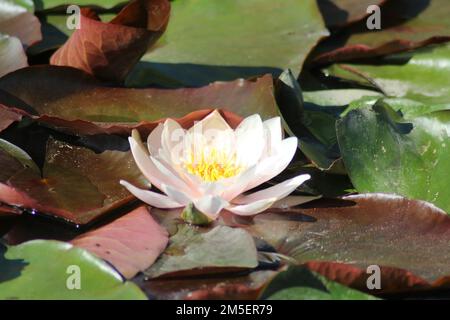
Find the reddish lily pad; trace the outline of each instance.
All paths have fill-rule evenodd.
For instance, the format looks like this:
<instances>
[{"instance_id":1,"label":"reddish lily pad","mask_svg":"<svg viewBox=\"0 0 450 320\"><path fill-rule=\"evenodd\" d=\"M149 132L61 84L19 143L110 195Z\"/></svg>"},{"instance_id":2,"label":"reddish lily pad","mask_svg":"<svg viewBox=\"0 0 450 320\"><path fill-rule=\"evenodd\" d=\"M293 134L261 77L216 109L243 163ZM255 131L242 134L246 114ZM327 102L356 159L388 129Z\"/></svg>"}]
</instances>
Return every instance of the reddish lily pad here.
<instances>
[{"instance_id":1,"label":"reddish lily pad","mask_svg":"<svg viewBox=\"0 0 450 320\"><path fill-rule=\"evenodd\" d=\"M441 278L450 275L450 255L448 250L450 241L450 218L445 212L426 202L411 200L397 196L378 194L364 194L345 197L340 201L331 201L319 200L307 206L288 210L279 210L259 215L254 218L254 224L248 227L249 232L256 237L260 237L273 246L281 253L292 257L299 263L312 263L313 269L343 284L352 285L361 290L367 290L366 281L370 274L365 273L369 264L382 266L382 292L391 292L449 284Z\"/></svg>"},{"instance_id":2,"label":"reddish lily pad","mask_svg":"<svg viewBox=\"0 0 450 320\"><path fill-rule=\"evenodd\" d=\"M437 43L450 42L450 23L448 17L450 13L450 7L447 0L419 0L413 1L405 0L387 1L381 9L381 30L368 30L365 21L334 37L328 39L322 43L314 54L313 63L318 64L326 64L336 62L350 61L357 59L377 57L410 50Z\"/></svg>"},{"instance_id":3,"label":"reddish lily pad","mask_svg":"<svg viewBox=\"0 0 450 320\"><path fill-rule=\"evenodd\" d=\"M73 245L83 248L111 263L125 278L130 279L138 273L150 267L164 250L168 242L168 233L154 220L146 207L140 207L107 225L84 234L71 241Z\"/></svg>"},{"instance_id":4,"label":"reddish lily pad","mask_svg":"<svg viewBox=\"0 0 450 320\"><path fill-rule=\"evenodd\" d=\"M130 152L108 151L98 154L86 148L71 145L51 138L47 144L46 156L42 172L21 154L13 153L9 150L0 149L0 164L3 169L0 175L0 201L13 205L59 217L77 224L85 224L112 210L135 199L123 188L118 183L121 178L129 179L145 187L145 182L135 164Z\"/></svg>"},{"instance_id":5,"label":"reddish lily pad","mask_svg":"<svg viewBox=\"0 0 450 320\"><path fill-rule=\"evenodd\" d=\"M181 124L187 126L192 125L195 120L200 120L211 111L201 109L221 108L235 113L240 116L247 116L258 112L265 119L279 115L274 97L272 77L268 75L254 80L238 80L231 82L218 82L202 88L169 90L159 89L133 89L108 87L83 72L73 68L40 66L28 68L0 79L0 89L19 99L36 111L40 116L35 118L41 122L61 130L74 134L89 135L102 133L128 135L135 127L144 135L148 134L156 125L167 117L178 118ZM230 113L225 112L224 116L233 124L240 120ZM11 107L16 106L7 101L0 101Z\"/></svg>"},{"instance_id":6,"label":"reddish lily pad","mask_svg":"<svg viewBox=\"0 0 450 320\"><path fill-rule=\"evenodd\" d=\"M191 277L171 279L153 279L149 281L145 281L144 277L138 277L133 280L149 297L153 297L159 300L221 300L254 300L258 298L263 288L277 272L275 271L266 270L262 271L257 271L244 275L224 275L212 277Z\"/></svg>"},{"instance_id":7,"label":"reddish lily pad","mask_svg":"<svg viewBox=\"0 0 450 320\"><path fill-rule=\"evenodd\" d=\"M81 10L80 24L81 28L77 29L63 46L51 57L51 64L62 66L71 66L85 71L101 79L123 81L131 69L164 32L168 23L170 14L170 4L168 0L133 0L109 23L102 23L94 11L86 8Z\"/></svg>"}]
</instances>

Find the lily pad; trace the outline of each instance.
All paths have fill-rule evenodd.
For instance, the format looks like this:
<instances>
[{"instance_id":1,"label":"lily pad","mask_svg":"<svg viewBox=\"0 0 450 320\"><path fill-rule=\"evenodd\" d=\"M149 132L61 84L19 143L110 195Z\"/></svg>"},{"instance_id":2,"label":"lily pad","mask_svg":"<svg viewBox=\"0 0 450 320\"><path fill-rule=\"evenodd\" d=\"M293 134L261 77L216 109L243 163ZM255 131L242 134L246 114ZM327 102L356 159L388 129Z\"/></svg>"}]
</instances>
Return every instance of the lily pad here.
<instances>
[{"instance_id":1,"label":"lily pad","mask_svg":"<svg viewBox=\"0 0 450 320\"><path fill-rule=\"evenodd\" d=\"M7 247L6 252L2 252L0 243L0 299L22 299L26 300L31 299L45 300L50 299L122 299L143 300L147 298L137 286L129 282L124 283L120 275L107 264L84 250L63 242L40 240L36 240L16 246ZM76 281L70 282L70 276L76 276L78 271L80 275L80 290L76 286Z\"/></svg>"},{"instance_id":2,"label":"lily pad","mask_svg":"<svg viewBox=\"0 0 450 320\"><path fill-rule=\"evenodd\" d=\"M142 186L146 184L134 162L130 152L108 151L98 154L88 149L76 146L51 138L47 143L45 160L42 171L36 166L23 161L23 151L18 155L0 148L0 162L3 169L0 175L0 201L10 204L52 215L69 221L76 224L85 224L118 207L130 202L134 199L119 183L120 179L126 176Z\"/></svg>"},{"instance_id":3,"label":"lily pad","mask_svg":"<svg viewBox=\"0 0 450 320\"><path fill-rule=\"evenodd\" d=\"M339 144L344 162L354 185L359 192L385 192L398 194L411 198L425 200L433 203L444 210L450 213L450 193L447 188L448 182L446 175L450 167L450 112L446 110L433 112L410 119L406 119L397 113L385 103L380 102L371 107L362 108L349 112L337 125Z\"/></svg>"},{"instance_id":4,"label":"lily pad","mask_svg":"<svg viewBox=\"0 0 450 320\"><path fill-rule=\"evenodd\" d=\"M168 240L168 234L152 217L146 207L139 207L126 215L104 226L84 234L71 241L73 245L86 249L97 256L102 258L112 264L125 278L130 279L134 277L139 271L143 271L151 266L166 247Z\"/></svg>"},{"instance_id":5,"label":"lily pad","mask_svg":"<svg viewBox=\"0 0 450 320\"><path fill-rule=\"evenodd\" d=\"M125 0L70 0L70 4L86 7L91 7L107 9L111 9L119 5L128 2ZM64 8L68 6L68 0L37 0L36 3L36 11L47 11Z\"/></svg>"},{"instance_id":6,"label":"lily pad","mask_svg":"<svg viewBox=\"0 0 450 320\"><path fill-rule=\"evenodd\" d=\"M328 278L346 285L351 285L357 289L367 291L366 282L371 274L365 271L369 265L378 265L381 269L381 289L376 292L394 292L443 286L449 283L445 277L450 274L450 257L448 249L450 238L450 218L443 211L428 203L385 194L363 194L344 197L342 200L317 200L309 205L287 210L271 210L267 213L256 216L252 224L246 228L253 236L261 238L274 247L281 253L295 259L298 263L305 264Z\"/></svg>"},{"instance_id":7,"label":"lily pad","mask_svg":"<svg viewBox=\"0 0 450 320\"><path fill-rule=\"evenodd\" d=\"M179 225L177 233L170 238L170 244L158 261L149 269L144 273L149 277L154 278L163 276L167 277L172 276L189 275L213 273L219 273L256 268L258 264L256 247L252 238L245 230L232 228L224 226L218 226L204 233L197 227L185 225Z\"/></svg>"},{"instance_id":8,"label":"lily pad","mask_svg":"<svg viewBox=\"0 0 450 320\"><path fill-rule=\"evenodd\" d=\"M334 65L325 71L327 74L370 85L378 88L390 96L405 98L418 101L427 104L441 104L450 102L450 80L446 73L450 64L450 45L447 44L403 54L387 57L381 61L384 65L352 64Z\"/></svg>"},{"instance_id":9,"label":"lily pad","mask_svg":"<svg viewBox=\"0 0 450 320\"><path fill-rule=\"evenodd\" d=\"M233 300L254 300L259 297L264 287L273 277L277 271L266 270L261 271L255 271L248 274L239 275L233 274L229 275L203 276L167 279L169 278L153 279L150 281L146 281L144 276L138 277L132 280L150 297L153 297L159 300Z\"/></svg>"},{"instance_id":10,"label":"lily pad","mask_svg":"<svg viewBox=\"0 0 450 320\"><path fill-rule=\"evenodd\" d=\"M21 100L38 114L38 120L60 130L79 135L89 135L102 133L128 135L135 127L145 136L167 117L178 118L182 125L192 125L194 121L200 120L208 114L211 108L222 108L242 116L259 113L265 120L278 115L278 109L273 94L273 82L271 76L266 76L253 80L238 80L231 82L218 82L202 88L169 90L161 89L133 89L108 87L83 72L73 68L41 66L28 68L0 79L0 89ZM232 123L237 122L235 115L225 112L224 116ZM0 100L10 107L16 106L13 102ZM55 93L55 87L60 89Z\"/></svg>"},{"instance_id":11,"label":"lily pad","mask_svg":"<svg viewBox=\"0 0 450 320\"><path fill-rule=\"evenodd\" d=\"M261 298L271 300L375 300L377 298L344 286L338 283L331 281L320 275L304 267L294 266L290 266L285 270L276 275L267 286L262 294Z\"/></svg>"},{"instance_id":12,"label":"lily pad","mask_svg":"<svg viewBox=\"0 0 450 320\"><path fill-rule=\"evenodd\" d=\"M306 56L322 37L328 35L315 0L286 0L276 2L269 0L177 0L172 2L172 15L167 31L152 51L145 55L127 81L128 86L140 86L156 85L168 87L202 86L217 80L227 81L270 73L276 77L285 69L290 68L295 75L299 74Z\"/></svg>"},{"instance_id":13,"label":"lily pad","mask_svg":"<svg viewBox=\"0 0 450 320\"><path fill-rule=\"evenodd\" d=\"M450 9L447 0L397 0L388 2L380 9L381 17L381 30L369 30L364 21L328 39L321 44L314 53L313 63L324 64L384 56L390 54L403 52L427 46L433 44L442 43L450 41L450 21L446 18L450 13Z\"/></svg>"},{"instance_id":14,"label":"lily pad","mask_svg":"<svg viewBox=\"0 0 450 320\"><path fill-rule=\"evenodd\" d=\"M170 3L166 0L132 0L110 23L103 23L94 11L90 9L81 9L80 23L82 27L76 30L65 44L52 55L50 61L52 65L75 67L85 71L100 79L122 82L133 67L150 47L155 43L164 32L168 23L170 14Z\"/></svg>"}]
</instances>

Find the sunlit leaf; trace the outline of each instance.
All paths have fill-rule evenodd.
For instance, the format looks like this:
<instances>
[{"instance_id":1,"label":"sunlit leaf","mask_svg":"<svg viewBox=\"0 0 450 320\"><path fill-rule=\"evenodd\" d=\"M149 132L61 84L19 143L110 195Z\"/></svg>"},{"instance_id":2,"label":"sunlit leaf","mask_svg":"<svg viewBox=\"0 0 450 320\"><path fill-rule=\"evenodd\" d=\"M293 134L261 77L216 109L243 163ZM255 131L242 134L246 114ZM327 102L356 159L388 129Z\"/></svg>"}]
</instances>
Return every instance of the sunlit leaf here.
<instances>
[{"instance_id":1,"label":"sunlit leaf","mask_svg":"<svg viewBox=\"0 0 450 320\"><path fill-rule=\"evenodd\" d=\"M134 284L128 282L124 283L120 275L104 262L82 249L74 247L67 243L54 241L36 240L19 245L6 247L0 244L0 299L14 300L21 299L27 300L66 299L127 299L140 300L147 298ZM77 280L69 277L75 277L80 274L80 290L76 290Z\"/></svg>"}]
</instances>

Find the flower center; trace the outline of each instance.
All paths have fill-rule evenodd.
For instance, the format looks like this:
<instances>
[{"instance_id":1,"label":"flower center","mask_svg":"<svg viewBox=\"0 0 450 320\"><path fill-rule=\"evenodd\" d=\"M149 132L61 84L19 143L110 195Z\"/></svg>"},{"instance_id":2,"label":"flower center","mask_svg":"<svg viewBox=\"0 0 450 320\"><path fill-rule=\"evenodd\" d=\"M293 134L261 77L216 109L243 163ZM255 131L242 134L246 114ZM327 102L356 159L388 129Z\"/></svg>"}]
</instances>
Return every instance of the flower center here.
<instances>
[{"instance_id":1,"label":"flower center","mask_svg":"<svg viewBox=\"0 0 450 320\"><path fill-rule=\"evenodd\" d=\"M236 155L230 156L223 152L219 152L215 149L213 149L209 152L203 152L196 158L192 152L188 160L184 162L185 169L191 174L198 176L204 180L204 181L213 182L223 179L232 177L238 175L244 169L236 163Z\"/></svg>"}]
</instances>

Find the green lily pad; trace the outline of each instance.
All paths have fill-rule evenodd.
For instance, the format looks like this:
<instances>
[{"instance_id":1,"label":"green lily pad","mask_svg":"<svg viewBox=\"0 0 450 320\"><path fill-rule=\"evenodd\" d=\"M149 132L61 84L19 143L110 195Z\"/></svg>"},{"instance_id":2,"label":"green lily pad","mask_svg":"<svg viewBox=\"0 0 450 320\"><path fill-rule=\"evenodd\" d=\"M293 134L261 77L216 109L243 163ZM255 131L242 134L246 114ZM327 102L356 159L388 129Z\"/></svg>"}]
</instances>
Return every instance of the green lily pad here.
<instances>
[{"instance_id":1,"label":"green lily pad","mask_svg":"<svg viewBox=\"0 0 450 320\"><path fill-rule=\"evenodd\" d=\"M35 240L16 246L3 247L0 243L0 299L37 299L41 300L54 299L125 299L142 300L147 298L134 283L123 282L120 275L106 263L95 257L83 249L77 248L67 243L55 241ZM80 289L77 289L77 281L70 276L76 276L78 271L80 275Z\"/></svg>"},{"instance_id":2,"label":"green lily pad","mask_svg":"<svg viewBox=\"0 0 450 320\"><path fill-rule=\"evenodd\" d=\"M401 54L388 57L382 60L383 65L366 65L362 64L354 65L350 64L340 65L334 65L325 71L327 74L371 85L383 90L389 96L411 99L426 104L441 104L450 102L450 80L447 74L450 63L450 45L442 45L409 53Z\"/></svg>"},{"instance_id":3,"label":"green lily pad","mask_svg":"<svg viewBox=\"0 0 450 320\"><path fill-rule=\"evenodd\" d=\"M162 276L187 275L228 272L238 270L255 268L258 264L256 247L252 238L245 230L232 228L224 226L218 226L204 233L197 227L185 225L179 225L177 233L170 238L169 246L156 263L145 272L146 275L153 278Z\"/></svg>"},{"instance_id":4,"label":"green lily pad","mask_svg":"<svg viewBox=\"0 0 450 320\"><path fill-rule=\"evenodd\" d=\"M279 78L276 84L276 97L284 122L286 130L292 135L295 135L299 140L299 148L314 165L323 170L340 170L341 172L339 161L340 156L337 141L335 126L338 117L353 100L368 96L380 96L380 93L369 90L348 89L302 92L301 88L293 74L289 71L285 71Z\"/></svg>"},{"instance_id":5,"label":"green lily pad","mask_svg":"<svg viewBox=\"0 0 450 320\"><path fill-rule=\"evenodd\" d=\"M304 267L294 266L290 266L285 270L276 275L272 281L268 285L262 294L261 298L271 300L377 300L372 296L344 286L338 283L331 281L320 275Z\"/></svg>"},{"instance_id":6,"label":"green lily pad","mask_svg":"<svg viewBox=\"0 0 450 320\"><path fill-rule=\"evenodd\" d=\"M450 112L447 110L431 112L414 118L405 119L385 103L380 102L371 107L361 108L349 112L337 125L337 132L343 160L355 187L360 192L385 192L399 194L410 198L428 201L450 213L450 193L447 188L448 184L447 173L450 167Z\"/></svg>"},{"instance_id":7,"label":"green lily pad","mask_svg":"<svg viewBox=\"0 0 450 320\"><path fill-rule=\"evenodd\" d=\"M270 0L177 0L172 2L171 20L165 34L151 51L141 61L126 81L129 86L139 86L158 85L168 87L201 86L217 80L227 81L270 73L277 77L284 69L290 68L295 75L299 74L306 56L322 37L328 35L315 0L287 0L275 2Z\"/></svg>"},{"instance_id":8,"label":"green lily pad","mask_svg":"<svg viewBox=\"0 0 450 320\"><path fill-rule=\"evenodd\" d=\"M85 7L86 6L90 7L94 7L106 9L111 9L119 5L128 2L124 0L73 0L69 1L65 0L34 0L36 8L36 11L44 11L48 10L65 8L69 5L76 5Z\"/></svg>"}]
</instances>

